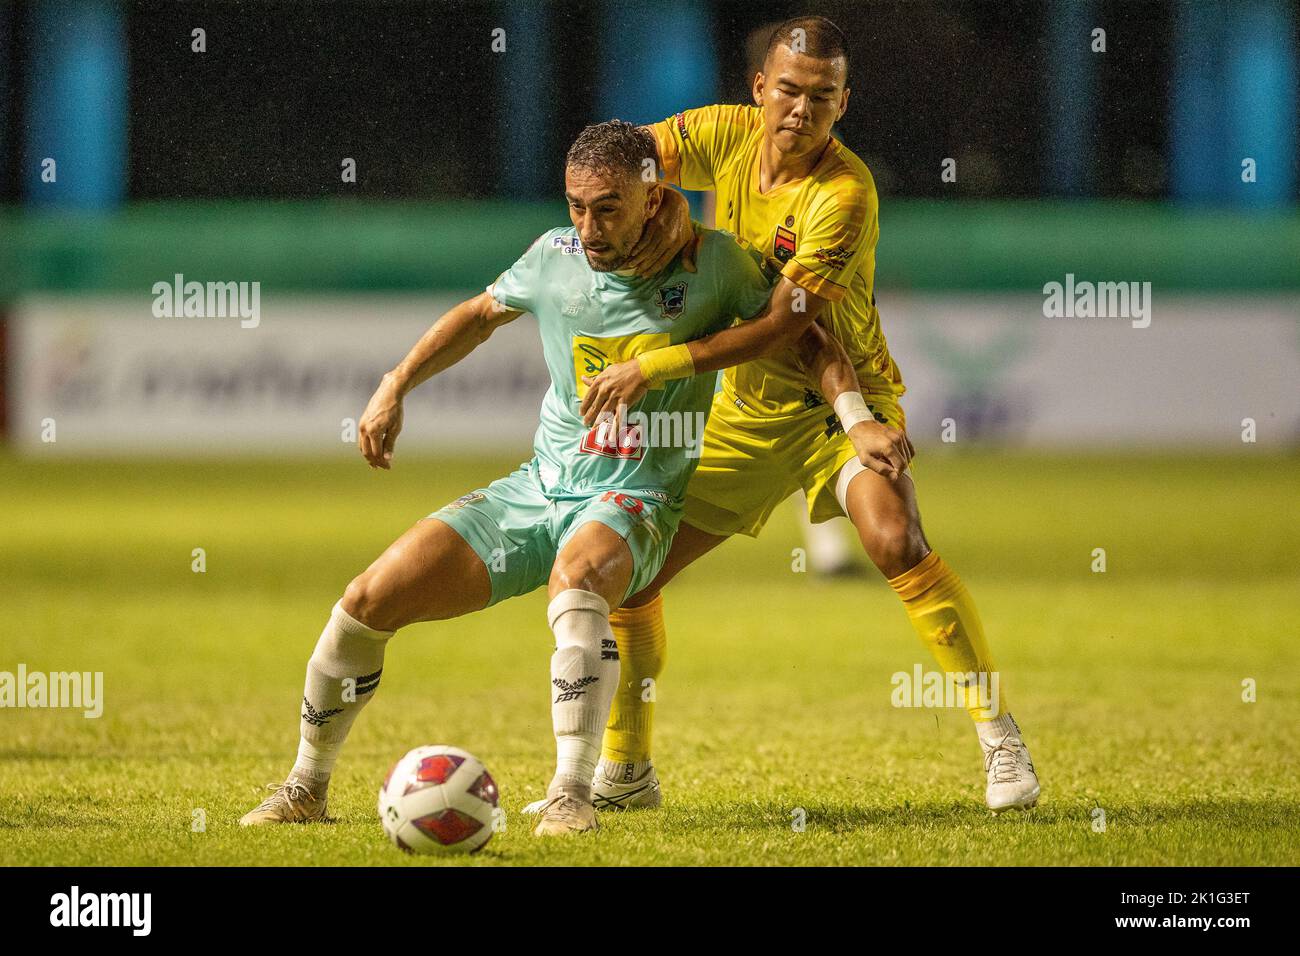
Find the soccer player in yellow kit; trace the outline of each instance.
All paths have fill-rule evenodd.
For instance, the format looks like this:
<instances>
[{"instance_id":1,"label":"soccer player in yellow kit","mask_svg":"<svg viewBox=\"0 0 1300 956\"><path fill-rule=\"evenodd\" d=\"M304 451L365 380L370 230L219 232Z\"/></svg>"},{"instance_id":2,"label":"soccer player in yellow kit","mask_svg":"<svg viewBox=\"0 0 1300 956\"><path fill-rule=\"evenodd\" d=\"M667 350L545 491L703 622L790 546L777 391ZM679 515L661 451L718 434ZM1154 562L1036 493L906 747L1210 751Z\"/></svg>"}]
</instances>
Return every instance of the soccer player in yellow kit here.
<instances>
[{"instance_id":1,"label":"soccer player in yellow kit","mask_svg":"<svg viewBox=\"0 0 1300 956\"><path fill-rule=\"evenodd\" d=\"M685 111L652 126L664 179L687 189L716 189L718 224L765 259L774 301L788 296L795 311L805 310L845 348L862 389L834 397L834 408L808 386L808 375L791 349L750 361L766 351L751 330L740 325L695 342L652 352L606 369L592 381L582 410L590 421L634 403L649 386L713 368L727 369L708 422L701 461L687 491L684 519L665 565L655 580L610 617L622 659L621 687L615 697L595 784L598 807L654 807L662 798L650 755L653 700L642 700L646 679L659 677L666 647L660 590L678 571L735 533L756 536L780 502L802 487L814 523L845 513L852 520L866 552L899 596L914 628L945 673L984 675L985 686L999 687L975 603L957 575L928 544L921 529L901 408L902 378L884 340L873 292L879 202L867 165L829 134L848 106L848 49L841 31L823 17L789 20L775 30L752 88L755 107L723 105ZM977 699L976 680L962 692L985 754L986 802L993 811L1032 808L1039 795L1039 783L1020 732L999 691L993 701ZM682 246L690 224L683 197L665 208L642 241L640 261L646 268Z\"/></svg>"}]
</instances>

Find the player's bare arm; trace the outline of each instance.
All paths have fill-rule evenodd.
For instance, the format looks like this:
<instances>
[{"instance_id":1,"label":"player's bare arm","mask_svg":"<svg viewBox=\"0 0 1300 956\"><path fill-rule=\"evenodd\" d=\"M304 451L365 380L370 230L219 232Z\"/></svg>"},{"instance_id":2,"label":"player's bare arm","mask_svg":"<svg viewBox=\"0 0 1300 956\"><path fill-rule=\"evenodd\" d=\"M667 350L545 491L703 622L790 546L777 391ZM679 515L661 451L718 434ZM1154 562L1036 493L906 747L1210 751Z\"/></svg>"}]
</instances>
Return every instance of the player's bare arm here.
<instances>
[{"instance_id":1,"label":"player's bare arm","mask_svg":"<svg viewBox=\"0 0 1300 956\"><path fill-rule=\"evenodd\" d=\"M395 443L402 426L404 397L412 389L434 375L456 364L489 338L494 330L516 318L523 313L504 308L486 291L455 306L435 322L398 365L384 376L368 403L359 426L358 448L372 467L390 469Z\"/></svg>"},{"instance_id":2,"label":"player's bare arm","mask_svg":"<svg viewBox=\"0 0 1300 956\"><path fill-rule=\"evenodd\" d=\"M795 344L795 353L809 380L836 410L862 464L878 474L896 480L915 454L906 433L876 421L867 408L860 391L860 384L852 361L840 342L817 322L813 322Z\"/></svg>"}]
</instances>

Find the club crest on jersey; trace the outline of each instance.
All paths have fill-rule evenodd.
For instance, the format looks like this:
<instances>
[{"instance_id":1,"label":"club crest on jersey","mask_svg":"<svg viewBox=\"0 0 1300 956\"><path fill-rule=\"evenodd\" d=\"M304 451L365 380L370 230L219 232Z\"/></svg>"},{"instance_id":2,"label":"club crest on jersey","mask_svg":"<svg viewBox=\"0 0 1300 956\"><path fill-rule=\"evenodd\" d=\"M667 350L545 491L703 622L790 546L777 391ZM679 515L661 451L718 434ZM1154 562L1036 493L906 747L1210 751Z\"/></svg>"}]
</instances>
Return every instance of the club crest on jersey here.
<instances>
[{"instance_id":1,"label":"club crest on jersey","mask_svg":"<svg viewBox=\"0 0 1300 956\"><path fill-rule=\"evenodd\" d=\"M794 255L796 250L796 235L793 231L779 225L776 230L773 248L773 256L782 263L788 262Z\"/></svg>"},{"instance_id":2,"label":"club crest on jersey","mask_svg":"<svg viewBox=\"0 0 1300 956\"><path fill-rule=\"evenodd\" d=\"M582 254L583 251L579 237L556 236L552 238L552 246L560 248L564 255L573 255Z\"/></svg>"},{"instance_id":3,"label":"club crest on jersey","mask_svg":"<svg viewBox=\"0 0 1300 956\"><path fill-rule=\"evenodd\" d=\"M676 285L658 289L657 297L663 316L670 319L679 317L683 313L687 287L687 283L683 282Z\"/></svg>"}]
</instances>

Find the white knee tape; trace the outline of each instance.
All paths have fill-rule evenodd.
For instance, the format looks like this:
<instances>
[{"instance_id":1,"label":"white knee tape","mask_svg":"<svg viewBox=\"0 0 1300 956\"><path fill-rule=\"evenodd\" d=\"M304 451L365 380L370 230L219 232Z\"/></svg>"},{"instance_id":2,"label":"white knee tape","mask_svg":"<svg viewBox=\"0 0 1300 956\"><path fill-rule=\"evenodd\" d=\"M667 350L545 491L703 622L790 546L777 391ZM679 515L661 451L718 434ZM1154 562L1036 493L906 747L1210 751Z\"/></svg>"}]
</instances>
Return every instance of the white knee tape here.
<instances>
[{"instance_id":1,"label":"white knee tape","mask_svg":"<svg viewBox=\"0 0 1300 956\"><path fill-rule=\"evenodd\" d=\"M853 478L867 469L858 458L853 458L842 467L837 478L835 490L836 497L844 514L848 516L849 512L846 497L848 488Z\"/></svg>"},{"instance_id":2,"label":"white knee tape","mask_svg":"<svg viewBox=\"0 0 1300 956\"><path fill-rule=\"evenodd\" d=\"M847 491L852 480L859 474L869 469L858 459L854 458L845 464L841 469L837 478L835 490L836 497L845 516L849 516L849 511L847 505ZM901 474L911 479L910 463Z\"/></svg>"}]
</instances>

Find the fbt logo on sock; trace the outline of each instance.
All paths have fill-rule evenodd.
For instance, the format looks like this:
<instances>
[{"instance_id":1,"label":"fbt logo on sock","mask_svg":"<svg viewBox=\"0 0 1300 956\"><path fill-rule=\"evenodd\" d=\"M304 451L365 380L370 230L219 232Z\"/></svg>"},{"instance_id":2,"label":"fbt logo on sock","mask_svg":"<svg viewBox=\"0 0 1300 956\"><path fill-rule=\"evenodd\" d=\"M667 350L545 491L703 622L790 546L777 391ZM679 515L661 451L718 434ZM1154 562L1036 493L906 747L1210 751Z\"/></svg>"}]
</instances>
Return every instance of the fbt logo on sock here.
<instances>
[{"instance_id":1,"label":"fbt logo on sock","mask_svg":"<svg viewBox=\"0 0 1300 956\"><path fill-rule=\"evenodd\" d=\"M934 671L924 672L918 662L911 672L895 672L891 678L891 705L895 707L980 708L984 719L992 719L1000 715L1000 676L998 671L980 672L948 672Z\"/></svg>"},{"instance_id":2,"label":"fbt logo on sock","mask_svg":"<svg viewBox=\"0 0 1300 956\"><path fill-rule=\"evenodd\" d=\"M82 893L78 885L73 885L68 893L56 893L51 898L50 926L58 927L130 927L134 936L148 936L151 931L151 893Z\"/></svg>"}]
</instances>

